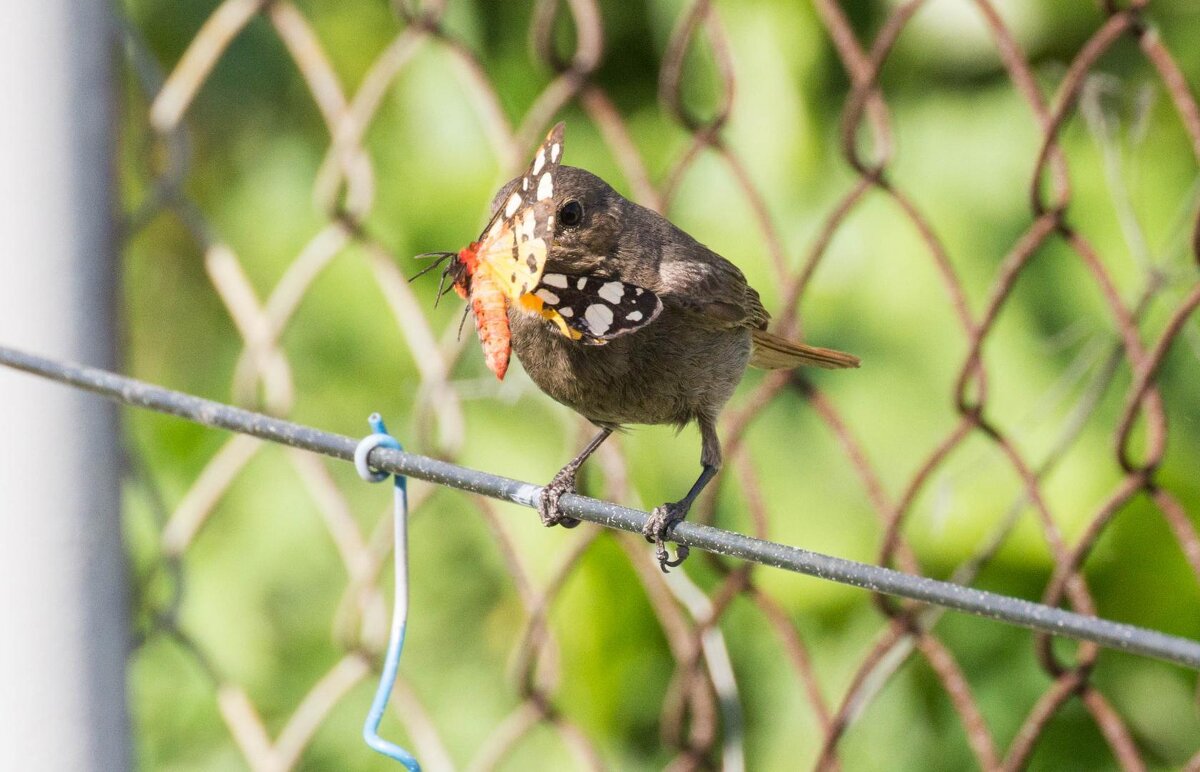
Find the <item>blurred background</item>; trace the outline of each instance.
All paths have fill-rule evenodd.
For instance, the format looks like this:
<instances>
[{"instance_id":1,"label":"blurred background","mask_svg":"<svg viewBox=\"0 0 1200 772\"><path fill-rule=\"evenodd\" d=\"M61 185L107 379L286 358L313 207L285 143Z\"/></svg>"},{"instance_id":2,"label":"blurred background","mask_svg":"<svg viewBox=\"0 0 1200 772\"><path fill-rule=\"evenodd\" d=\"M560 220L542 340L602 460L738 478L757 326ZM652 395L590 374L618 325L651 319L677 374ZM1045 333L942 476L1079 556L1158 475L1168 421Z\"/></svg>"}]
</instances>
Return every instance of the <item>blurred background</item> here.
<instances>
[{"instance_id":1,"label":"blurred background","mask_svg":"<svg viewBox=\"0 0 1200 772\"><path fill-rule=\"evenodd\" d=\"M1181 635L1200 637L1200 399L1195 391L1200 325L1192 318L1170 334L1150 398L1121 431L1137 367L1195 294L1200 8L1186 0L1154 0L1138 15L1087 0L623 2L293 2L124 0L118 5L120 356L125 373L350 436L368 433L364 417L378 409L409 450L544 484L589 436L584 422L537 391L517 365L501 384L487 372L470 326L457 338L461 304L453 295L436 307L433 276L408 284L419 252L460 248L477 235L491 197L557 119L567 121L565 162L592 170L741 266L784 332L862 356L861 371L747 376L724 417L727 467L692 517L773 540L1076 608ZM399 690L383 732L408 744L429 769L961 769L1009 764L1037 769L1200 768L1196 674L1163 663L1060 642L1039 652L1032 634L978 618L925 613L843 586L698 554L665 579L643 540L594 528L544 529L531 511L413 482L412 613ZM389 769L359 738L383 644L391 586L387 493L358 480L351 467L146 412L124 410L123 536L129 557L133 646L128 679L136 765L149 769ZM680 497L697 474L696 430L634 428L588 463L585 492L642 508ZM1083 578L1068 603L1054 572L1074 554Z\"/></svg>"}]
</instances>

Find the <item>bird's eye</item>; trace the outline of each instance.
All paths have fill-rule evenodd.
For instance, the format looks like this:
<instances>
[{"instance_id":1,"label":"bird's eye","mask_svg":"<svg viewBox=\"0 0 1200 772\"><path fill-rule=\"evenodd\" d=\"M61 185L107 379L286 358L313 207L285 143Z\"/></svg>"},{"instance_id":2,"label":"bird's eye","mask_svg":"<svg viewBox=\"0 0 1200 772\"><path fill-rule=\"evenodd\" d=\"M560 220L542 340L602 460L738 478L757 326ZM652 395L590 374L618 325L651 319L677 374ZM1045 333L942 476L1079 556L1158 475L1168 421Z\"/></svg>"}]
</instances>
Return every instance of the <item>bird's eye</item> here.
<instances>
[{"instance_id":1,"label":"bird's eye","mask_svg":"<svg viewBox=\"0 0 1200 772\"><path fill-rule=\"evenodd\" d=\"M560 209L558 215L558 219L561 224L568 227L577 225L582 221L583 215L583 207L578 201L572 199L564 203Z\"/></svg>"}]
</instances>

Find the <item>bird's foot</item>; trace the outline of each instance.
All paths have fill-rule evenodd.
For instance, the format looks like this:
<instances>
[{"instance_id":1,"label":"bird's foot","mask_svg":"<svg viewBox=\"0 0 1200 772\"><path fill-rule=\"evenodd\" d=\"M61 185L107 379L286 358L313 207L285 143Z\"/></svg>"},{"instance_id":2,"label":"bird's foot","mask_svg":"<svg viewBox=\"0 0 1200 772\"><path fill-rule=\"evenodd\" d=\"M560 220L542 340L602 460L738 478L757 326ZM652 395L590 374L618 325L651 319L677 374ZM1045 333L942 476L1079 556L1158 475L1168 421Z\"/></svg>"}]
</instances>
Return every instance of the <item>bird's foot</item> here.
<instances>
[{"instance_id":1,"label":"bird's foot","mask_svg":"<svg viewBox=\"0 0 1200 772\"><path fill-rule=\"evenodd\" d=\"M569 493L576 494L576 483L575 474L562 470L543 488L538 505L538 510L543 524L547 527L558 525L568 528L573 528L579 525L580 521L562 513L559 502L562 496Z\"/></svg>"},{"instance_id":2,"label":"bird's foot","mask_svg":"<svg viewBox=\"0 0 1200 772\"><path fill-rule=\"evenodd\" d=\"M677 524L685 519L690 502L673 502L658 506L652 511L643 528L643 532L647 540L655 544L655 555L663 572L668 574L668 567L678 567L688 556L690 550L684 545L677 545L676 557L672 560L665 545Z\"/></svg>"}]
</instances>

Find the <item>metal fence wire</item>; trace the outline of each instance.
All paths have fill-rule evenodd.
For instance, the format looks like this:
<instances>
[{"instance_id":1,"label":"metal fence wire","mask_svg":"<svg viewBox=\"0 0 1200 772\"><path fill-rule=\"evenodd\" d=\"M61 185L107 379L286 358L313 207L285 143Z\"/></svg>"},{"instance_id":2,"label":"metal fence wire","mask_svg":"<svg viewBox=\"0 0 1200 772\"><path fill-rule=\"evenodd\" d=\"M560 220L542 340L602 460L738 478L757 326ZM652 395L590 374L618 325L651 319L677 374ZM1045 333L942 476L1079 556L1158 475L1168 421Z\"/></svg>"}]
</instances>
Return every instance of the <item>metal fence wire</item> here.
<instances>
[{"instance_id":1,"label":"metal fence wire","mask_svg":"<svg viewBox=\"0 0 1200 772\"><path fill-rule=\"evenodd\" d=\"M386 217L404 218L404 202L377 201L378 160L368 147L391 90L424 49L437 50L436 66L452 68L501 165L512 171L564 110L595 131L623 179L613 181L646 206L670 213L685 178L699 164L717 162L734 186L719 192L750 210L779 301L771 309L778 332L797 336L802 305L841 230L869 201L887 202L918 236L941 291L922 301L948 310L963 343L948 405L952 412L941 439L911 456L876 459L849 411L831 390L849 382L773 372L743 388L723 417L726 470L691 514L699 522L724 522L716 515L737 499L755 536L779 538L778 522L806 504L770 501L746 440L751 424L790 400L817 418L878 519L878 564L974 584L1017 532L1033 521L1053 564L1040 599L1092 615L1115 588L1096 589L1086 575L1087 562L1123 518L1161 519L1169 530L1170 559L1183 561L1200 586L1200 535L1181 503L1180 485L1195 485L1159 474L1167 452L1170 418L1196 420L1195 391L1167 390L1161 374L1171 355L1195 357L1196 329L1187 325L1200 297L1196 268L1126 261L1099 252L1091 225L1072 216L1079 166L1103 167L1110 157L1068 158L1063 133L1088 125L1103 135L1102 90L1122 77L1103 73L1100 60L1114 50L1137 54L1186 135L1194 157L1179 160L1190 177L1200 160L1200 111L1186 71L1156 29L1151 0L1111 1L1078 12L1094 14L1094 32L1063 52L1065 69L1039 71L1027 57L1001 2L959 2L982 24L1039 141L1030 161L1025 229L1006 239L986 285L965 278L963 264L923 207L918 184L903 184L886 79L880 79L926 0L896 0L875 9L882 22L866 31L836 0L811 0L828 45L846 72L839 148L854 177L812 234L799 236L778 222L728 131L739 112L727 23L736 6L683 2L662 52L657 97L669 118L689 136L683 151L654 180L626 116L596 76L607 58L605 8L593 0L537 1L528 14L535 64L553 74L515 123L481 52L452 31L455 4L396 2L394 40L371 58L346 66L330 52L346 44L334 23L319 33L299 3L287 0L223 0L204 19L179 58L163 67L149 44L156 23L188 24L195 7L166 4L152 15L130 10L120 23L127 65L124 152L137 160L139 179L123 232L126 245L161 227L178 229L197 245L212 289L240 335L232 371L233 401L278 416L320 425L285 340L302 306L335 263L365 264L401 335L368 344L375 357L409 357L421 380L411 392L416 437L402 437L410 449L460 461L475 438L468 417L505 394L453 376L472 336L455 337L456 318L431 313L429 292L411 287L381 225ZM1053 645L1050 636L1035 635L1042 688L1016 704L985 704L973 679L980 650L955 651L939 609L878 596L874 641L825 673L805 640L813 631L762 579L770 569L699 555L665 578L640 537L587 526L541 537L560 550L549 567L518 538L515 518L499 514L490 499L453 493L463 517L480 518L488 534L488 558L510 578L515 608L497 595L496 613L520 618L520 633L504 641L510 658L507 711L484 738L464 738L452 717L475 709L470 685L451 678L435 693L402 670L393 713L427 770L572 763L583 769L619 768L631 762L623 753L634 746L673 769L740 768L753 763L760 725L795 726L794 763L833 770L875 757L854 744L869 736L863 718L915 669L935 688L926 699L961 727L960 747L945 758L972 759L981 769L1015 769L1037 763L1056 725L1090 724L1112 765L1132 770L1167 764L1200 771L1200 735L1164 748L1145 727L1175 718L1131 715L1104 675L1120 658L1090 644ZM162 515L153 556L137 556L141 624L134 665L174 657L211 692L229 738L195 738L196 745L256 770L360 767L383 761L330 756L332 732L355 733L386 631L390 521L378 498L317 456L235 434L214 451L192 481L170 476L145 458L152 428L135 433L130 489ZM286 461L296 482L286 501L261 505L317 511L344 571L342 597L335 607L286 608L277 613L329 614L334 633L324 674L303 684L292 673L272 671L288 688L276 691L245 679L236 634L186 624L189 587L229 545L204 543L215 514L247 524L255 512L222 512L222 501L238 486L253 485L266 454ZM287 90L303 87L327 128L329 142L312 191L323 214L304 246L283 260L278 245L220 234L190 175L199 144L220 146L223 138L189 136L187 117L242 34L276 35ZM996 395L987 350L1023 277L1048 253L1078 266L1115 334L1082 371L1062 375L1081 385L1048 453L1031 453ZM562 693L563 674L596 647L581 651L569 620L555 617L563 594L588 572L588 556L599 549L629 556L625 591L647 606L594 612L640 614L661 628L667 682L624 683L630 701L659 701L657 726L630 726L628 738L600 738L570 707L588 697ZM998 459L996 474L1013 479L1019 492L1008 514L959 566L925 566L905 526L953 455L985 451ZM1050 490L1053 471L1084 442L1098 415L1118 416L1107 428L1116 480L1097 505L1076 500L1067 529ZM787 664L787 713L747 718L741 692L741 656L756 646ZM596 458L599 484L591 492L609 500L638 505L619 442ZM414 485L415 553L425 511L436 505L435 485ZM476 557L422 571L451 586ZM1194 195L1185 202L1192 259L1200 259ZM364 523L354 502L380 502L378 520ZM463 624L463 635L487 635L487 620ZM387 322L364 322L363 348ZM201 374L201 387L219 388L219 368ZM756 641L740 640L739 626L754 618ZM1147 665L1171 679L1191 677L1167 665ZM583 430L574 423L562 448L576 447ZM696 92L707 92L709 107L698 110ZM377 392L394 396L399 387L380 383Z\"/></svg>"}]
</instances>

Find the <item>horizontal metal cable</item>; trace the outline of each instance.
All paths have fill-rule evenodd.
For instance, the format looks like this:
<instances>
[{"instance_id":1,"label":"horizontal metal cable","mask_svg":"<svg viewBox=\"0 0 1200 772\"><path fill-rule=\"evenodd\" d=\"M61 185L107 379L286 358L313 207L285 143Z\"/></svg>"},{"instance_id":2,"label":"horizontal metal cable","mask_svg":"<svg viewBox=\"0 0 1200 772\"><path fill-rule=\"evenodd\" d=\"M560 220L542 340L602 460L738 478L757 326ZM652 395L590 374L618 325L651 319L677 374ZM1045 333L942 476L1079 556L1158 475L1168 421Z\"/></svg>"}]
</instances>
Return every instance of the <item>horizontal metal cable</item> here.
<instances>
[{"instance_id":1,"label":"horizontal metal cable","mask_svg":"<svg viewBox=\"0 0 1200 772\"><path fill-rule=\"evenodd\" d=\"M687 546L824 579L933 604L1056 635L1094 642L1110 648L1152 657L1200 670L1200 642L1123 623L1088 616L1016 598L813 552L687 521L677 525L672 540ZM219 427L352 462L358 439L327 432L157 386L102 370L47 358L0 346L0 364L106 396L123 403L166 413L209 426ZM368 461L375 468L535 508L542 487L418 455L380 447L372 451ZM640 533L649 513L581 496L568 494L561 502L567 515L611 528Z\"/></svg>"}]
</instances>

